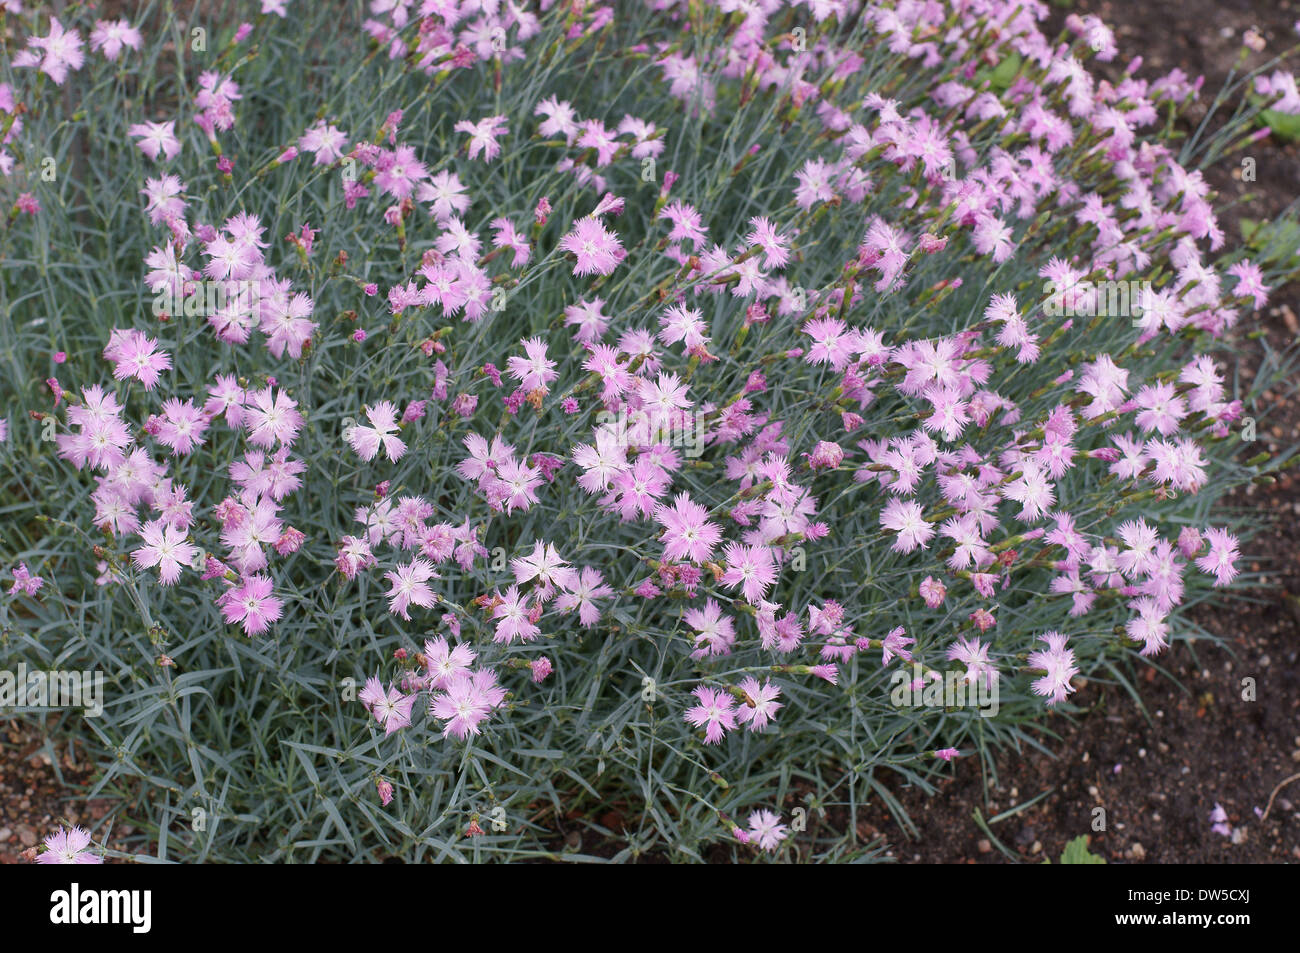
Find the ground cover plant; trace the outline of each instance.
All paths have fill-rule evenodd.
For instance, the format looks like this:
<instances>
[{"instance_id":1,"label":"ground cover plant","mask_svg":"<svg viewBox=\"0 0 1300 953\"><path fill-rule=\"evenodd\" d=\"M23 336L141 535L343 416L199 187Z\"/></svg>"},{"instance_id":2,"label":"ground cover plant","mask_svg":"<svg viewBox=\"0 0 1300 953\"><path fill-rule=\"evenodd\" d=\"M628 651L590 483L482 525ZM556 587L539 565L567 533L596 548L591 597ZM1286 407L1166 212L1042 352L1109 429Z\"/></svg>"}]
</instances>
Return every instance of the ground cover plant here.
<instances>
[{"instance_id":1,"label":"ground cover plant","mask_svg":"<svg viewBox=\"0 0 1300 953\"><path fill-rule=\"evenodd\" d=\"M1123 681L1180 637L1185 608L1241 581L1246 534L1213 514L1222 493L1290 462L1253 451L1258 396L1238 388L1227 332L1241 327L1296 270L1293 224L1260 226L1246 249L1225 242L1201 168L1249 159L1249 145L1300 110L1295 81L1282 63L1235 79L1216 98L1217 132L1177 136L1174 117L1205 89L1180 72L1148 77L1134 60L1119 83L1095 80L1087 63L1120 55L1096 17L1072 17L1060 38L1042 34L1040 2L582 3L144 3L113 16L77 3L53 12L11 0L3 5L0 336L5 594L0 610L6 668L101 675L103 712L66 709L59 729L81 737L99 768L89 792L116 804L100 831L56 830L35 860L299 861L784 858L802 840L819 860L874 860L881 846L817 822L827 808L857 809L999 746L1035 745L1050 711L1068 711L1077 678ZM119 819L134 827L128 851L102 846Z\"/></svg>"}]
</instances>

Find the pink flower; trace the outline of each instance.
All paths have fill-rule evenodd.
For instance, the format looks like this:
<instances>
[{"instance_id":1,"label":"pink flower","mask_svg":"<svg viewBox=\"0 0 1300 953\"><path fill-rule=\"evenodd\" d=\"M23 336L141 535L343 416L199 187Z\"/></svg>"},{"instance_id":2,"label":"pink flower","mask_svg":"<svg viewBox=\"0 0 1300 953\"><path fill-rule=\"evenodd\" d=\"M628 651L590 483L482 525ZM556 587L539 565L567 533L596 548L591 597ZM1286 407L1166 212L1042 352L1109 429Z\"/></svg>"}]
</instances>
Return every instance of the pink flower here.
<instances>
[{"instance_id":1,"label":"pink flower","mask_svg":"<svg viewBox=\"0 0 1300 953\"><path fill-rule=\"evenodd\" d=\"M467 154L470 160L474 160L481 152L485 162L490 162L499 155L501 148L498 138L509 133L505 116L498 115L484 118L477 123L472 123L467 120L458 121L454 127L454 131L468 133L470 137Z\"/></svg>"},{"instance_id":2,"label":"pink flower","mask_svg":"<svg viewBox=\"0 0 1300 953\"><path fill-rule=\"evenodd\" d=\"M547 138L553 138L558 135L563 135L569 143L579 131L575 113L569 101L559 101L556 97L552 96L538 102L533 111L533 115L546 117L538 126L539 134Z\"/></svg>"},{"instance_id":3,"label":"pink flower","mask_svg":"<svg viewBox=\"0 0 1300 953\"><path fill-rule=\"evenodd\" d=\"M1199 553L1203 543L1202 535L1195 527L1185 526L1180 532L1177 543L1180 551L1185 558L1191 559Z\"/></svg>"},{"instance_id":4,"label":"pink flower","mask_svg":"<svg viewBox=\"0 0 1300 953\"><path fill-rule=\"evenodd\" d=\"M693 206L687 203L676 201L666 205L660 212L657 218L669 220L672 226L667 239L672 242L689 241L696 250L707 241L707 227L703 226L701 216Z\"/></svg>"},{"instance_id":5,"label":"pink flower","mask_svg":"<svg viewBox=\"0 0 1300 953\"><path fill-rule=\"evenodd\" d=\"M371 426L353 425L344 430L344 438L358 455L366 461L373 460L381 447L389 460L395 462L406 452L406 444L394 434L398 432L397 409L391 401L382 401L373 407L367 406L365 412Z\"/></svg>"},{"instance_id":6,"label":"pink flower","mask_svg":"<svg viewBox=\"0 0 1300 953\"><path fill-rule=\"evenodd\" d=\"M767 679L761 685L754 677L747 677L740 682L739 688L745 693L749 700L738 707L737 715L738 723L746 725L752 731L759 732L764 730L767 725L774 717L783 704L777 701L781 694L781 690Z\"/></svg>"},{"instance_id":7,"label":"pink flower","mask_svg":"<svg viewBox=\"0 0 1300 953\"><path fill-rule=\"evenodd\" d=\"M809 465L815 471L823 469L834 469L838 467L844 458L844 450L836 443L825 441L819 441L814 448L813 452L809 456Z\"/></svg>"},{"instance_id":8,"label":"pink flower","mask_svg":"<svg viewBox=\"0 0 1300 953\"><path fill-rule=\"evenodd\" d=\"M932 386L925 388L921 396L930 403L933 411L931 415L923 420L923 426L928 431L941 433L946 441L955 442L970 421L967 403L959 398L960 392L953 388Z\"/></svg>"},{"instance_id":9,"label":"pink flower","mask_svg":"<svg viewBox=\"0 0 1300 953\"><path fill-rule=\"evenodd\" d=\"M564 612L572 611L575 607L578 611L580 624L586 629L594 625L599 621L601 611L594 600L614 595L614 590L604 583L602 573L595 568L583 566L578 574L576 583L571 584L571 590L561 594L556 600L555 608Z\"/></svg>"},{"instance_id":10,"label":"pink flower","mask_svg":"<svg viewBox=\"0 0 1300 953\"><path fill-rule=\"evenodd\" d=\"M735 640L734 623L732 617L722 614L720 605L713 598L708 598L703 609L693 608L685 610L682 617L686 624L696 630L695 643L697 647L691 654L692 659L697 659L712 655L718 656L729 655Z\"/></svg>"},{"instance_id":11,"label":"pink flower","mask_svg":"<svg viewBox=\"0 0 1300 953\"><path fill-rule=\"evenodd\" d=\"M428 177L428 172L424 164L420 162L413 148L409 146L398 146L391 152L383 152L375 163L376 173L374 180L376 186L399 201L410 197L417 184Z\"/></svg>"},{"instance_id":12,"label":"pink flower","mask_svg":"<svg viewBox=\"0 0 1300 953\"><path fill-rule=\"evenodd\" d=\"M208 425L208 419L200 409L195 406L190 398L182 404L178 398L170 398L162 404L163 418L157 434L158 440L170 448L173 455L183 456L204 443L202 435Z\"/></svg>"},{"instance_id":13,"label":"pink flower","mask_svg":"<svg viewBox=\"0 0 1300 953\"><path fill-rule=\"evenodd\" d=\"M417 200L430 204L430 213L436 221L443 222L455 215L463 214L469 207L470 199L464 186L457 175L449 170L442 170L431 177L429 181L420 185L416 194Z\"/></svg>"},{"instance_id":14,"label":"pink flower","mask_svg":"<svg viewBox=\"0 0 1300 953\"><path fill-rule=\"evenodd\" d=\"M113 21L97 20L90 35L90 45L92 50L100 50L108 61L115 61L124 47L139 50L142 43L141 34L124 19Z\"/></svg>"},{"instance_id":15,"label":"pink flower","mask_svg":"<svg viewBox=\"0 0 1300 953\"><path fill-rule=\"evenodd\" d=\"M1225 530L1212 528L1206 530L1206 537L1209 542L1209 549L1207 553L1196 560L1197 567L1207 573L1215 576L1215 586L1228 585L1239 574L1234 561L1240 557L1237 538Z\"/></svg>"},{"instance_id":16,"label":"pink flower","mask_svg":"<svg viewBox=\"0 0 1300 953\"><path fill-rule=\"evenodd\" d=\"M764 251L764 265L768 268L783 268L789 259L789 238L777 231L774 225L764 216L750 218L751 231L745 239L750 246L757 246Z\"/></svg>"},{"instance_id":17,"label":"pink flower","mask_svg":"<svg viewBox=\"0 0 1300 953\"><path fill-rule=\"evenodd\" d=\"M304 418L296 409L298 404L282 391L274 395L272 387L268 386L262 390L251 393L249 402L244 405L240 422L249 432L249 441L257 445L269 449L278 441L287 446L292 444L304 422Z\"/></svg>"},{"instance_id":18,"label":"pink flower","mask_svg":"<svg viewBox=\"0 0 1300 953\"><path fill-rule=\"evenodd\" d=\"M534 580L541 594L546 597L556 586L572 592L578 584L578 576L574 569L560 557L557 549L553 544L538 540L534 544L534 549L529 555L512 559L510 564L517 583L521 585Z\"/></svg>"},{"instance_id":19,"label":"pink flower","mask_svg":"<svg viewBox=\"0 0 1300 953\"><path fill-rule=\"evenodd\" d=\"M195 546L187 542L185 531L166 525L160 520L152 520L144 524L140 535L145 545L132 552L133 561L139 566L146 568L158 566L160 582L164 585L172 585L178 580L182 568L192 566L199 551Z\"/></svg>"},{"instance_id":20,"label":"pink flower","mask_svg":"<svg viewBox=\"0 0 1300 953\"><path fill-rule=\"evenodd\" d=\"M457 474L468 481L477 481L481 487L494 478L497 470L507 461L513 459L515 448L503 440L499 435L493 437L490 445L487 439L476 433L469 433L462 441L471 455L456 465Z\"/></svg>"},{"instance_id":21,"label":"pink flower","mask_svg":"<svg viewBox=\"0 0 1300 953\"><path fill-rule=\"evenodd\" d=\"M239 586L227 590L219 601L225 620L229 623L242 623L246 635L255 636L265 632L270 624L280 619L283 602L272 594L273 582L265 573L244 576Z\"/></svg>"},{"instance_id":22,"label":"pink flower","mask_svg":"<svg viewBox=\"0 0 1300 953\"><path fill-rule=\"evenodd\" d=\"M306 538L304 533L293 527L286 527L272 546L281 557L288 555L298 550Z\"/></svg>"},{"instance_id":23,"label":"pink flower","mask_svg":"<svg viewBox=\"0 0 1300 953\"><path fill-rule=\"evenodd\" d=\"M919 587L919 593L923 598L929 608L937 608L942 605L946 595L946 588L943 583L927 575Z\"/></svg>"},{"instance_id":24,"label":"pink flower","mask_svg":"<svg viewBox=\"0 0 1300 953\"><path fill-rule=\"evenodd\" d=\"M777 566L767 546L748 546L732 542L723 547L726 568L721 580L723 586L741 586L745 600L755 605L777 579Z\"/></svg>"},{"instance_id":25,"label":"pink flower","mask_svg":"<svg viewBox=\"0 0 1300 953\"><path fill-rule=\"evenodd\" d=\"M808 321L801 331L813 339L813 344L807 351L804 357L805 361L812 364L829 364L834 370L839 371L844 369L853 355L854 336L848 333L845 323L835 318L824 318Z\"/></svg>"},{"instance_id":26,"label":"pink flower","mask_svg":"<svg viewBox=\"0 0 1300 953\"><path fill-rule=\"evenodd\" d=\"M708 511L702 506L691 501L688 493L684 492L678 494L671 506L657 506L654 512L654 519L665 527L661 537L664 544L663 559L668 562L687 560L699 564L707 563L722 537L721 529L707 519Z\"/></svg>"},{"instance_id":27,"label":"pink flower","mask_svg":"<svg viewBox=\"0 0 1300 953\"><path fill-rule=\"evenodd\" d=\"M1139 411L1135 418L1137 425L1143 432L1148 433L1154 430L1167 437L1179 429L1179 422L1188 414L1185 399L1178 395L1174 383L1157 382L1156 384L1143 386L1138 392L1135 398L1135 403Z\"/></svg>"},{"instance_id":28,"label":"pink flower","mask_svg":"<svg viewBox=\"0 0 1300 953\"><path fill-rule=\"evenodd\" d=\"M491 221L490 226L494 231L493 247L510 249L513 253L511 265L516 268L526 264L531 255L531 247L524 235L518 232L512 222L504 218L497 218Z\"/></svg>"},{"instance_id":29,"label":"pink flower","mask_svg":"<svg viewBox=\"0 0 1300 953\"><path fill-rule=\"evenodd\" d=\"M1135 600L1129 605L1138 612L1137 617L1129 620L1125 626L1127 635L1135 641L1142 642L1143 647L1138 654L1147 657L1157 654L1168 646L1167 636L1169 627L1165 620L1167 613L1154 599L1143 597Z\"/></svg>"},{"instance_id":30,"label":"pink flower","mask_svg":"<svg viewBox=\"0 0 1300 953\"><path fill-rule=\"evenodd\" d=\"M37 855L36 862L42 864L103 864L103 856L91 852L91 838L89 833L77 825L70 830L66 830L62 827L44 839L44 851Z\"/></svg>"},{"instance_id":31,"label":"pink flower","mask_svg":"<svg viewBox=\"0 0 1300 953\"><path fill-rule=\"evenodd\" d=\"M34 597L44 583L43 578L37 575L32 575L28 569L25 563L20 563L13 571L14 581L7 593L12 596L21 592Z\"/></svg>"},{"instance_id":32,"label":"pink flower","mask_svg":"<svg viewBox=\"0 0 1300 953\"><path fill-rule=\"evenodd\" d=\"M583 276L592 274L609 275L626 254L617 235L606 229L598 218L588 216L577 221L572 230L563 237L559 244L561 250L573 253L577 259L573 270L574 276Z\"/></svg>"},{"instance_id":33,"label":"pink flower","mask_svg":"<svg viewBox=\"0 0 1300 953\"><path fill-rule=\"evenodd\" d=\"M373 713L373 708L378 701L384 698L385 693L381 682L378 677L373 676L368 678L358 695L358 699L365 707L369 711Z\"/></svg>"},{"instance_id":34,"label":"pink flower","mask_svg":"<svg viewBox=\"0 0 1300 953\"><path fill-rule=\"evenodd\" d=\"M530 392L536 390L548 391L548 384L559 376L554 370L557 362L547 359L547 344L540 338L535 337L521 342L526 352L526 357L510 356L507 361L508 373L520 382L521 389Z\"/></svg>"},{"instance_id":35,"label":"pink flower","mask_svg":"<svg viewBox=\"0 0 1300 953\"><path fill-rule=\"evenodd\" d=\"M434 593L426 581L439 577L432 564L421 557L415 557L411 562L397 566L395 571L385 571L385 578L390 582L389 599L389 611L409 621L410 617L406 609L412 604L430 609L435 603Z\"/></svg>"},{"instance_id":36,"label":"pink flower","mask_svg":"<svg viewBox=\"0 0 1300 953\"><path fill-rule=\"evenodd\" d=\"M545 656L542 656L537 659L529 663L532 675L532 682L539 683L543 681L553 672L552 664L549 658Z\"/></svg>"},{"instance_id":37,"label":"pink flower","mask_svg":"<svg viewBox=\"0 0 1300 953\"><path fill-rule=\"evenodd\" d=\"M425 662L428 675L434 688L443 689L448 688L458 676L469 671L477 655L469 646L461 644L451 647L444 637L439 636L431 640L426 640L424 647Z\"/></svg>"},{"instance_id":38,"label":"pink flower","mask_svg":"<svg viewBox=\"0 0 1300 953\"><path fill-rule=\"evenodd\" d=\"M298 146L301 150L312 152L315 156L313 165L329 165L341 159L347 146L347 134L334 126L326 123L322 120L307 130L298 140Z\"/></svg>"},{"instance_id":39,"label":"pink flower","mask_svg":"<svg viewBox=\"0 0 1300 953\"><path fill-rule=\"evenodd\" d=\"M618 128L618 135L629 135L636 139L630 154L635 158L639 159L649 156L656 156L661 155L665 147L663 140L657 137L657 130L653 124L627 114L620 122Z\"/></svg>"},{"instance_id":40,"label":"pink flower","mask_svg":"<svg viewBox=\"0 0 1300 953\"><path fill-rule=\"evenodd\" d=\"M495 684L495 673L488 669L481 669L471 673L461 673L454 677L444 691L433 695L430 704L430 715L447 723L443 730L443 737L453 736L459 739L480 734L480 726L489 716L493 708L500 704L505 695Z\"/></svg>"},{"instance_id":41,"label":"pink flower","mask_svg":"<svg viewBox=\"0 0 1300 953\"><path fill-rule=\"evenodd\" d=\"M1131 577L1145 575L1150 571L1155 550L1159 537L1157 530L1140 518L1135 521L1126 521L1118 527L1116 534L1126 548L1119 555L1116 561L1119 571Z\"/></svg>"},{"instance_id":42,"label":"pink flower","mask_svg":"<svg viewBox=\"0 0 1300 953\"><path fill-rule=\"evenodd\" d=\"M534 218L535 222L538 226L542 226L546 224L552 208L547 197L543 196L538 202L534 211Z\"/></svg>"},{"instance_id":43,"label":"pink flower","mask_svg":"<svg viewBox=\"0 0 1300 953\"><path fill-rule=\"evenodd\" d=\"M879 522L884 528L898 532L898 537L891 547L895 552L908 553L919 547L924 549L935 533L935 527L925 520L921 506L915 502L892 498L886 505L881 514Z\"/></svg>"},{"instance_id":44,"label":"pink flower","mask_svg":"<svg viewBox=\"0 0 1300 953\"><path fill-rule=\"evenodd\" d=\"M915 644L916 639L906 636L904 627L898 626L890 631L882 641L882 666L888 665L895 655L904 661L911 662L912 657L906 646Z\"/></svg>"},{"instance_id":45,"label":"pink flower","mask_svg":"<svg viewBox=\"0 0 1300 953\"><path fill-rule=\"evenodd\" d=\"M371 554L370 546L365 540L352 536L345 536L340 540L338 552L335 558L335 564L340 573L350 579L355 577L356 573L362 569L373 567L376 563L376 558Z\"/></svg>"},{"instance_id":46,"label":"pink flower","mask_svg":"<svg viewBox=\"0 0 1300 953\"><path fill-rule=\"evenodd\" d=\"M493 618L497 620L494 641L508 644L517 639L523 642L532 641L541 631L531 618L526 596L521 596L518 585L511 585L493 610Z\"/></svg>"},{"instance_id":47,"label":"pink flower","mask_svg":"<svg viewBox=\"0 0 1300 953\"><path fill-rule=\"evenodd\" d=\"M1055 630L1040 636L1039 640L1046 643L1048 649L1031 652L1027 659L1027 667L1045 672L1043 676L1033 682L1032 689L1035 694L1048 697L1047 705L1051 706L1058 703L1075 690L1069 681L1080 672L1075 665L1074 651L1064 647L1068 638Z\"/></svg>"},{"instance_id":48,"label":"pink flower","mask_svg":"<svg viewBox=\"0 0 1300 953\"><path fill-rule=\"evenodd\" d=\"M372 679L367 682L365 691L359 695L367 705L377 722L384 726L386 736L411 724L413 706L416 699L416 694L404 694L395 686L391 685L386 692L375 690L379 687L378 679Z\"/></svg>"},{"instance_id":49,"label":"pink flower","mask_svg":"<svg viewBox=\"0 0 1300 953\"><path fill-rule=\"evenodd\" d=\"M247 451L242 461L235 461L229 467L231 479L245 491L258 495L267 495L276 503L303 484L298 475L306 471L306 464L299 460L289 459L289 448L282 447L268 458L263 452Z\"/></svg>"},{"instance_id":50,"label":"pink flower","mask_svg":"<svg viewBox=\"0 0 1300 953\"><path fill-rule=\"evenodd\" d=\"M958 661L966 665L965 681L969 684L983 678L990 691L999 674L996 668L988 659L989 646L982 643L977 639L969 639L962 637L948 649L946 655L948 659Z\"/></svg>"},{"instance_id":51,"label":"pink flower","mask_svg":"<svg viewBox=\"0 0 1300 953\"><path fill-rule=\"evenodd\" d=\"M370 195L370 191L361 181L351 181L344 184L345 207L349 209L355 208L357 203L360 199Z\"/></svg>"},{"instance_id":52,"label":"pink flower","mask_svg":"<svg viewBox=\"0 0 1300 953\"><path fill-rule=\"evenodd\" d=\"M603 314L602 310L605 300L597 297L589 301L584 300L565 308L565 325L577 327L573 336L574 340L582 344L594 344L603 336L610 320L610 316Z\"/></svg>"},{"instance_id":53,"label":"pink flower","mask_svg":"<svg viewBox=\"0 0 1300 953\"><path fill-rule=\"evenodd\" d=\"M994 263L1001 264L1010 258L1015 248L1010 227L999 219L989 214L979 214L973 234L973 241L976 251L981 255L990 255Z\"/></svg>"},{"instance_id":54,"label":"pink flower","mask_svg":"<svg viewBox=\"0 0 1300 953\"><path fill-rule=\"evenodd\" d=\"M82 50L82 41L77 31L66 31L57 17L50 17L50 34L45 37L28 37L28 48L44 51L39 63L40 70L50 76L54 83L61 86L66 79L69 70L76 71L84 64L84 54ZM16 57L14 65L20 65ZM23 62L21 65L36 65Z\"/></svg>"},{"instance_id":55,"label":"pink flower","mask_svg":"<svg viewBox=\"0 0 1300 953\"><path fill-rule=\"evenodd\" d=\"M600 120L586 120L580 124L582 131L575 144L579 148L595 150L596 156L595 163L597 167L608 165L621 145L616 139L614 134L609 131Z\"/></svg>"},{"instance_id":56,"label":"pink flower","mask_svg":"<svg viewBox=\"0 0 1300 953\"><path fill-rule=\"evenodd\" d=\"M1018 517L1023 521L1035 521L1044 515L1055 502L1053 485L1037 463L1027 460L1021 464L1019 477L1004 487L1002 492L1004 497L1022 504Z\"/></svg>"},{"instance_id":57,"label":"pink flower","mask_svg":"<svg viewBox=\"0 0 1300 953\"><path fill-rule=\"evenodd\" d=\"M788 835L786 826L780 822L780 817L775 813L765 810L752 812L748 819L748 830L746 834L746 842L755 842L760 849L770 852L775 851L780 844Z\"/></svg>"},{"instance_id":58,"label":"pink flower","mask_svg":"<svg viewBox=\"0 0 1300 953\"><path fill-rule=\"evenodd\" d=\"M701 312L696 309L688 309L679 305L674 305L665 311L660 320L661 329L658 335L659 339L666 345L682 342L689 353L695 356L708 357L707 346L709 342L708 329Z\"/></svg>"},{"instance_id":59,"label":"pink flower","mask_svg":"<svg viewBox=\"0 0 1300 953\"><path fill-rule=\"evenodd\" d=\"M823 664L810 667L810 674L820 678L832 685L837 684L838 678L838 670L836 665L832 664Z\"/></svg>"},{"instance_id":60,"label":"pink flower","mask_svg":"<svg viewBox=\"0 0 1300 953\"><path fill-rule=\"evenodd\" d=\"M705 728L705 744L715 744L724 737L726 731L733 730L736 726L735 700L726 691L713 689L702 685L696 688L693 693L700 703L684 712L686 722L698 728Z\"/></svg>"},{"instance_id":61,"label":"pink flower","mask_svg":"<svg viewBox=\"0 0 1300 953\"><path fill-rule=\"evenodd\" d=\"M138 139L137 145L143 153L151 159L157 161L161 153L168 161L178 155L183 147L175 134L175 121L167 122L148 122L133 124L128 129L128 134Z\"/></svg>"},{"instance_id":62,"label":"pink flower","mask_svg":"<svg viewBox=\"0 0 1300 953\"><path fill-rule=\"evenodd\" d=\"M287 288L262 297L258 305L260 311L259 328L267 338L266 347L271 354L278 358L287 352L290 358L299 359L317 327L317 323L309 320L314 308L313 300L305 293L297 293L290 296Z\"/></svg>"},{"instance_id":63,"label":"pink flower","mask_svg":"<svg viewBox=\"0 0 1300 953\"><path fill-rule=\"evenodd\" d=\"M195 121L205 133L211 141L215 141L215 130L230 130L234 124L233 102L242 98L238 85L228 76L222 77L217 71L205 71L199 75L200 90L194 98L194 103L201 112L195 117Z\"/></svg>"},{"instance_id":64,"label":"pink flower","mask_svg":"<svg viewBox=\"0 0 1300 953\"><path fill-rule=\"evenodd\" d=\"M1254 309L1258 310L1267 304L1270 287L1264 284L1260 267L1245 259L1228 267L1228 273L1239 279L1233 291L1234 296L1251 298Z\"/></svg>"},{"instance_id":65,"label":"pink flower","mask_svg":"<svg viewBox=\"0 0 1300 953\"><path fill-rule=\"evenodd\" d=\"M823 159L809 159L795 176L799 184L794 193L796 203L805 210L809 209L818 202L829 202L835 198L835 193L831 185L831 168Z\"/></svg>"},{"instance_id":66,"label":"pink flower","mask_svg":"<svg viewBox=\"0 0 1300 953\"><path fill-rule=\"evenodd\" d=\"M171 367L171 359L167 352L157 349L157 341L134 329L125 330L113 329L110 335L110 341L102 353L105 358L114 364L114 377L119 381L133 376L142 382L146 390L152 390L157 383L162 371Z\"/></svg>"}]
</instances>

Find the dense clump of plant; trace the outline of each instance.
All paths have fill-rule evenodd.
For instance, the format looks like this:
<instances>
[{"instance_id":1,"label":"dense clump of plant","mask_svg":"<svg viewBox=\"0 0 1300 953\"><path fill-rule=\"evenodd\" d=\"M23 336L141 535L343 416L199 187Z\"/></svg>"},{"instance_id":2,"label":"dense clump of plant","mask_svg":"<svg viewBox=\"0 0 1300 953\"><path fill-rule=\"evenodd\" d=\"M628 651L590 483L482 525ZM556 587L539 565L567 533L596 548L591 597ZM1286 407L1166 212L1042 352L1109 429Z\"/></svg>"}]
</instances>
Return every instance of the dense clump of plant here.
<instances>
[{"instance_id":1,"label":"dense clump of plant","mask_svg":"<svg viewBox=\"0 0 1300 953\"><path fill-rule=\"evenodd\" d=\"M1046 6L1033 0L587 3L474 0L149 4L136 20L105 22L75 5L64 21L9 0L0 86L3 368L4 657L36 667L101 671L106 682L102 717L65 714L142 855L181 860L460 859L772 852L872 857L852 824L820 824L817 809L858 807L994 745L1027 743L1049 709L1068 710L1078 676L1124 680L1127 663L1184 636L1183 609L1239 574L1239 538L1209 512L1226 487L1260 475L1260 460L1239 464L1245 409L1223 341L1295 267L1283 251L1227 249L1199 163L1248 146L1257 112L1300 113L1293 79L1275 70L1213 139L1177 140L1175 117L1199 90L1182 74L1102 82L1085 65L1117 55L1111 32L1088 16L1055 41L1039 32ZM104 855L82 830L57 833L42 858L90 861Z\"/></svg>"}]
</instances>

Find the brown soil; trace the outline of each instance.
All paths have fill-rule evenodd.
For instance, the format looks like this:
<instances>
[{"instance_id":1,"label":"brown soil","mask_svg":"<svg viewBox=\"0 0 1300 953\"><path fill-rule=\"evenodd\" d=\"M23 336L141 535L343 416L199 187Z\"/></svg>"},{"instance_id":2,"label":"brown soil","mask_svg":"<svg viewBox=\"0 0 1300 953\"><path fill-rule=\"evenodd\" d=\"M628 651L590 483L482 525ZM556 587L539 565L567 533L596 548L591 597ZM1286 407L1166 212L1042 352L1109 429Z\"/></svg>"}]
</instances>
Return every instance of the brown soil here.
<instances>
[{"instance_id":1,"label":"brown soil","mask_svg":"<svg viewBox=\"0 0 1300 953\"><path fill-rule=\"evenodd\" d=\"M19 863L32 857L44 837L60 826L90 826L104 817L110 805L104 800L83 800L78 789L92 780L93 770L86 759L76 760L74 748L46 741L38 722L11 720L0 724L0 864ZM130 832L128 828L117 827L113 834L122 835Z\"/></svg>"}]
</instances>

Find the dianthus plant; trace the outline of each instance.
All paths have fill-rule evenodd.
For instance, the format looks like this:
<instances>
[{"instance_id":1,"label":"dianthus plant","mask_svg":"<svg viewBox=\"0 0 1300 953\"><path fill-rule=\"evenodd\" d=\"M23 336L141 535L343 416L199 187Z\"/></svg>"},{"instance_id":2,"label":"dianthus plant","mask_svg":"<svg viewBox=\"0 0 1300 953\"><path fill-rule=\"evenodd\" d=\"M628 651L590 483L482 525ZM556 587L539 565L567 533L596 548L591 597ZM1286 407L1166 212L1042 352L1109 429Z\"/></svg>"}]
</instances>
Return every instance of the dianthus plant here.
<instances>
[{"instance_id":1,"label":"dianthus plant","mask_svg":"<svg viewBox=\"0 0 1300 953\"><path fill-rule=\"evenodd\" d=\"M1045 36L1038 0L619 1L409 0L152 3L120 21L5 0L0 92L4 458L5 657L104 674L104 716L66 712L60 725L99 766L90 794L109 798L139 853L177 860L466 859L539 857L876 856L845 816L997 745L1029 743L1086 677L1116 681L1190 632L1184 609L1242 573L1241 532L1211 509L1226 488L1264 474L1242 434L1256 425L1229 347L1296 264L1275 242L1235 249L1218 223L1202 165L1248 155L1262 109L1300 113L1294 78L1281 66L1233 80L1194 136L1179 117L1200 83L1118 62L1113 34L1095 17L1070 17L1060 38Z\"/></svg>"}]
</instances>

